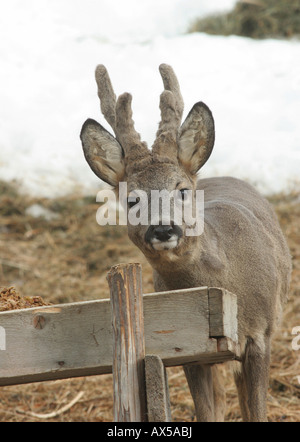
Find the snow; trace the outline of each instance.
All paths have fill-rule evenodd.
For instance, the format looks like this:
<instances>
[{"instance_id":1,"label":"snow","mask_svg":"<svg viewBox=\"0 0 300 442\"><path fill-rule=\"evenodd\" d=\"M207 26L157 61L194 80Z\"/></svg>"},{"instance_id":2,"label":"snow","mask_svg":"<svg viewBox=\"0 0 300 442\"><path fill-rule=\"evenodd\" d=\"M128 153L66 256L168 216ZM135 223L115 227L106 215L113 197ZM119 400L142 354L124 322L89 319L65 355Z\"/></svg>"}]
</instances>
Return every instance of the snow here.
<instances>
[{"instance_id":1,"label":"snow","mask_svg":"<svg viewBox=\"0 0 300 442\"><path fill-rule=\"evenodd\" d=\"M2 5L0 21L0 134L0 178L6 180L19 180L24 190L38 196L54 197L76 191L96 193L101 183L89 168L83 157L79 134L83 123L88 117L96 119L109 129L100 112L93 71L98 63L104 63L108 69L117 94L127 91L133 93L133 111L137 129L151 147L159 120L159 96L162 90L162 82L157 68L162 62L171 64L178 76L185 102L185 117L195 102L204 101L213 111L216 127L216 142L213 154L201 172L201 177L230 175L248 180L253 183L265 194L288 190L299 183L300 157L300 41L267 40L259 41L237 37L225 37L185 33L190 22L197 17L213 11L232 7L234 0L100 0L11 0Z\"/></svg>"},{"instance_id":2,"label":"snow","mask_svg":"<svg viewBox=\"0 0 300 442\"><path fill-rule=\"evenodd\" d=\"M58 214L49 210L38 204L34 204L30 206L25 210L25 214L34 218L38 218L41 217L49 221L59 218Z\"/></svg>"}]
</instances>

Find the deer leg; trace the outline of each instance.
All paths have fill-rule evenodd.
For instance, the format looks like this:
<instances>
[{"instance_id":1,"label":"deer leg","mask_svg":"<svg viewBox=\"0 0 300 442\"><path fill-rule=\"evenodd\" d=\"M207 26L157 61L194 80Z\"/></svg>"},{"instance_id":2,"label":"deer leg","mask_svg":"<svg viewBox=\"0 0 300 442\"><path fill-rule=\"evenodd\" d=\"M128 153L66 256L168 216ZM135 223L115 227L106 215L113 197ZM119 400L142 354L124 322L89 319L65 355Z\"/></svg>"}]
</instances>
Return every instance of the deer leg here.
<instances>
[{"instance_id":1,"label":"deer leg","mask_svg":"<svg viewBox=\"0 0 300 442\"><path fill-rule=\"evenodd\" d=\"M245 380L245 377L242 372L235 372L234 374L234 378L238 393L238 396L240 408L242 416L242 420L245 422L249 422L250 421L250 417L248 403L248 397L247 388Z\"/></svg>"},{"instance_id":2,"label":"deer leg","mask_svg":"<svg viewBox=\"0 0 300 442\"><path fill-rule=\"evenodd\" d=\"M259 345L252 339L248 339L242 363L242 373L246 387L247 395L248 399L247 403L249 411L249 420L252 422L267 422L267 394L269 379L270 351L270 340L266 339L263 345ZM245 413L246 404L242 408L242 413ZM245 390L244 384L242 389Z\"/></svg>"},{"instance_id":3,"label":"deer leg","mask_svg":"<svg viewBox=\"0 0 300 442\"><path fill-rule=\"evenodd\" d=\"M217 379L214 381L213 374L213 370L215 373L215 368L208 365L195 365L193 366L185 366L184 369L193 400L194 402L197 421L202 422L214 422L217 420L223 420L224 404L224 395L221 394L221 386Z\"/></svg>"},{"instance_id":4,"label":"deer leg","mask_svg":"<svg viewBox=\"0 0 300 442\"><path fill-rule=\"evenodd\" d=\"M226 409L226 396L224 384L223 377L220 370L218 365L214 365L211 367L213 376L213 386L214 404L214 408L215 422L224 422L225 413Z\"/></svg>"}]
</instances>

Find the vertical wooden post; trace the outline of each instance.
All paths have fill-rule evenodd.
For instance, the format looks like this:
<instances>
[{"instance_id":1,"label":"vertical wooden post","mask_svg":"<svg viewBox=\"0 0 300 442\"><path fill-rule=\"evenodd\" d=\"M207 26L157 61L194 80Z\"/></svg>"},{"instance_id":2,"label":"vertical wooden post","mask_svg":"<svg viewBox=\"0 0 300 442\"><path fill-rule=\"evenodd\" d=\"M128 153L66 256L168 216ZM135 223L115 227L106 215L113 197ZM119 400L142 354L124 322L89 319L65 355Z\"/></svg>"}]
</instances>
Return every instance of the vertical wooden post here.
<instances>
[{"instance_id":1,"label":"vertical wooden post","mask_svg":"<svg viewBox=\"0 0 300 442\"><path fill-rule=\"evenodd\" d=\"M148 420L151 422L172 422L170 402L167 373L163 363L160 357L156 355L146 355L145 360L146 382L146 388L148 412Z\"/></svg>"},{"instance_id":2,"label":"vertical wooden post","mask_svg":"<svg viewBox=\"0 0 300 442\"><path fill-rule=\"evenodd\" d=\"M113 267L108 274L108 282L110 287L112 311L113 333L113 371L114 393L114 422L145 422L147 418L145 386L145 374L144 361L145 355L144 332L143 306L142 285L142 273L140 264L130 264L128 265L118 265Z\"/></svg>"}]
</instances>

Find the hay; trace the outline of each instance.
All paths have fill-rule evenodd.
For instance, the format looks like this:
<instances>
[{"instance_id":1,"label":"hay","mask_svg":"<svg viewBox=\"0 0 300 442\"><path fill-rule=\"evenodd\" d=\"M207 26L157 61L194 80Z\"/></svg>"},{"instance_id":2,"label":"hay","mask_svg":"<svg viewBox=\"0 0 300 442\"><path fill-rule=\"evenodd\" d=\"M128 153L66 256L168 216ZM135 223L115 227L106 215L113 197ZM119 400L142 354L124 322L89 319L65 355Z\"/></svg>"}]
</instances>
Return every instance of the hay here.
<instances>
[{"instance_id":1,"label":"hay","mask_svg":"<svg viewBox=\"0 0 300 442\"><path fill-rule=\"evenodd\" d=\"M119 262L141 262L143 267L143 284L145 293L153 291L152 271L144 256L128 239L126 228L98 227L95 217L98 206L93 197L87 198L79 195L57 200L38 199L19 194L17 188L0 182L0 190L5 187L5 193L0 194L0 286L11 288L0 291L4 302L13 302L32 307L32 300L55 304L63 302L73 302L108 297L109 293L106 280L106 275L111 266ZM0 388L0 421L43 421L40 415L46 416L48 421L80 421L97 422L112 421L113 392L112 375L90 377ZM286 307L281 327L276 334L273 344L268 403L268 416L271 421L282 422L300 422L300 386L297 379L300 374L300 352L292 350L292 328L300 325L300 194L295 192L288 195L276 195L270 199L277 212L283 230L287 238L293 259L293 269L290 299ZM182 368L168 368L173 421L191 422L195 419L193 404ZM223 367L227 396L226 421L241 421L236 390L232 376ZM35 218L26 210L34 204L38 204L59 216L47 220L43 217Z\"/></svg>"},{"instance_id":2,"label":"hay","mask_svg":"<svg viewBox=\"0 0 300 442\"><path fill-rule=\"evenodd\" d=\"M29 296L23 297L18 293L14 287L6 288L0 288L0 312L23 309L31 308L50 305L50 304L44 301L40 296L36 296L30 297Z\"/></svg>"},{"instance_id":3,"label":"hay","mask_svg":"<svg viewBox=\"0 0 300 442\"><path fill-rule=\"evenodd\" d=\"M282 37L287 38L298 36L300 35L300 9L299 0L243 0L238 2L232 11L228 13L212 15L205 18L195 20L193 24L189 27L189 32L203 32L215 35L236 35L254 38Z\"/></svg>"}]
</instances>

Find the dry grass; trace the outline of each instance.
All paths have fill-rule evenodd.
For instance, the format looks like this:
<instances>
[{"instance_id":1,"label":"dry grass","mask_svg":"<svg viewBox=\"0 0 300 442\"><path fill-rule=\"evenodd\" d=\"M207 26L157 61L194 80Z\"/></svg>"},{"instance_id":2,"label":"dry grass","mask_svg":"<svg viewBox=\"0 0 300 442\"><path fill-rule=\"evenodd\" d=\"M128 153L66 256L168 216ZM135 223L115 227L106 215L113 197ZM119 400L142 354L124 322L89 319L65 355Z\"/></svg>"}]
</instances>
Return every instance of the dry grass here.
<instances>
[{"instance_id":1,"label":"dry grass","mask_svg":"<svg viewBox=\"0 0 300 442\"><path fill-rule=\"evenodd\" d=\"M216 35L236 35L254 38L283 37L294 37L300 35L300 9L299 0L242 0L237 2L233 10L228 13L222 14L217 14L196 20L190 27L189 32L203 32Z\"/></svg>"},{"instance_id":2,"label":"dry grass","mask_svg":"<svg viewBox=\"0 0 300 442\"><path fill-rule=\"evenodd\" d=\"M144 257L128 240L125 228L99 227L95 219L97 206L94 197L85 198L80 195L58 200L35 199L19 194L17 188L0 182L0 287L15 287L22 297L18 299L18 293L11 291L12 298L2 288L2 300L14 299L16 303L26 301L30 307L33 299L52 304L108 297L106 274L111 266L120 262L141 262L143 267L143 277L144 293L153 291L151 270ZM0 421L41 421L39 414L46 415L48 421L112 421L112 375L31 384L22 386L4 387L0 389ZM300 373L300 353L292 350L292 328L300 325L300 196L296 193L288 195L278 195L270 199L277 212L283 229L287 237L293 258L293 276L289 303L286 307L282 325L274 340L269 393L269 419L273 421L300 422L300 385L297 378ZM168 369L173 421L192 421L194 417L193 403L181 368ZM227 394L227 421L240 421L240 416L236 393L232 377L223 368ZM38 204L57 215L51 220L29 216L27 209L34 204ZM76 398L75 402L71 408L66 407Z\"/></svg>"}]
</instances>

